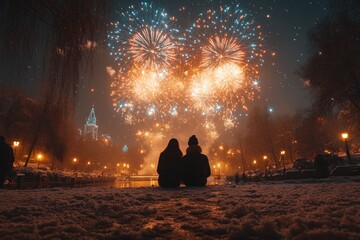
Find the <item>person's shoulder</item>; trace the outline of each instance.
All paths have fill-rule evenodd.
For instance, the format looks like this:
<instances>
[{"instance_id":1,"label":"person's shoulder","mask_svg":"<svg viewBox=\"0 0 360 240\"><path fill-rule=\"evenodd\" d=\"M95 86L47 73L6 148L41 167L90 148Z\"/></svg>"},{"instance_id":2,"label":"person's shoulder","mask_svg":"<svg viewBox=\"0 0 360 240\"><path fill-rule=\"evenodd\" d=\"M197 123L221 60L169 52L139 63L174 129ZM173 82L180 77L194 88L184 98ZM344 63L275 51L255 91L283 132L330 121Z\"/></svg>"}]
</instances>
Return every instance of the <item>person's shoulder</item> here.
<instances>
[{"instance_id":1,"label":"person's shoulder","mask_svg":"<svg viewBox=\"0 0 360 240\"><path fill-rule=\"evenodd\" d=\"M200 155L203 160L208 160L208 159L207 155L206 155L202 153Z\"/></svg>"},{"instance_id":2,"label":"person's shoulder","mask_svg":"<svg viewBox=\"0 0 360 240\"><path fill-rule=\"evenodd\" d=\"M162 153L161 151L159 158L162 158L166 156L164 155L166 155L164 151Z\"/></svg>"},{"instance_id":3,"label":"person's shoulder","mask_svg":"<svg viewBox=\"0 0 360 240\"><path fill-rule=\"evenodd\" d=\"M0 146L0 148L5 149L12 149L12 148L9 144L5 143L1 143Z\"/></svg>"}]
</instances>

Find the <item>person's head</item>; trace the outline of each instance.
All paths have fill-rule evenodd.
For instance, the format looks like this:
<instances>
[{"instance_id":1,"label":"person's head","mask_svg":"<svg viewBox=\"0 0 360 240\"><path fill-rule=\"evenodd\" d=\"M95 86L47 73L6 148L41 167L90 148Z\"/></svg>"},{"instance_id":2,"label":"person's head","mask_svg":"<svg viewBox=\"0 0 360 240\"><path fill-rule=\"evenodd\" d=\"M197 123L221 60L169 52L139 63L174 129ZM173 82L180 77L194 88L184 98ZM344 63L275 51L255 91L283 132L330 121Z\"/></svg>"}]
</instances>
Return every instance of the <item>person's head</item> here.
<instances>
[{"instance_id":1,"label":"person's head","mask_svg":"<svg viewBox=\"0 0 360 240\"><path fill-rule=\"evenodd\" d=\"M173 139L169 139L171 140L169 141L167 146L163 152L169 154L178 154L182 156L182 153L180 149L178 140L174 138L171 138Z\"/></svg>"},{"instance_id":2,"label":"person's head","mask_svg":"<svg viewBox=\"0 0 360 240\"><path fill-rule=\"evenodd\" d=\"M5 137L4 136L0 136L0 142L5 142Z\"/></svg>"},{"instance_id":3,"label":"person's head","mask_svg":"<svg viewBox=\"0 0 360 240\"><path fill-rule=\"evenodd\" d=\"M177 139L173 138L171 139L170 140L168 144L167 148L176 149L180 148L179 147L179 143Z\"/></svg>"},{"instance_id":4,"label":"person's head","mask_svg":"<svg viewBox=\"0 0 360 240\"><path fill-rule=\"evenodd\" d=\"M189 138L188 144L189 146L193 146L196 145L194 146L198 145L198 140L195 135L193 135Z\"/></svg>"}]
</instances>

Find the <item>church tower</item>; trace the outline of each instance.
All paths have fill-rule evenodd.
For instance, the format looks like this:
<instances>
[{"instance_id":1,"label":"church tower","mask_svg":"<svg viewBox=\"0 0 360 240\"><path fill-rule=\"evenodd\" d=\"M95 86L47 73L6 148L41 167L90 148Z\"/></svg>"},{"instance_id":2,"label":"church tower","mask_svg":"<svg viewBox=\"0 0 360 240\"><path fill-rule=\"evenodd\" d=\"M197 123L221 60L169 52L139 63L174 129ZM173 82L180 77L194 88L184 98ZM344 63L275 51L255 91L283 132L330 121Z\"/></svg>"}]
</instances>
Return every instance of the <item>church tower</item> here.
<instances>
[{"instance_id":1,"label":"church tower","mask_svg":"<svg viewBox=\"0 0 360 240\"><path fill-rule=\"evenodd\" d=\"M84 137L89 136L93 139L96 140L98 139L98 125L96 125L96 118L95 114L94 107L92 107L91 111L88 117L84 126Z\"/></svg>"}]
</instances>

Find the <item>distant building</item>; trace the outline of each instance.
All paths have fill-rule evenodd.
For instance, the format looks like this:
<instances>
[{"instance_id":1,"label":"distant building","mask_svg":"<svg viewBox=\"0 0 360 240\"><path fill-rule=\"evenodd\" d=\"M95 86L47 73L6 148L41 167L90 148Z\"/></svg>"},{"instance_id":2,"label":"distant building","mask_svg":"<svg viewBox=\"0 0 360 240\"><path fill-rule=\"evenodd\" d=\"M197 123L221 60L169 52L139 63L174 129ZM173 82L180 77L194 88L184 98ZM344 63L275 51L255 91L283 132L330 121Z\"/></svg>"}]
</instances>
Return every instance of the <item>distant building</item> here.
<instances>
[{"instance_id":1,"label":"distant building","mask_svg":"<svg viewBox=\"0 0 360 240\"><path fill-rule=\"evenodd\" d=\"M90 136L92 139L97 140L98 138L98 125L96 125L96 118L95 114L94 107L92 107L91 111L88 117L84 126L84 137Z\"/></svg>"}]
</instances>

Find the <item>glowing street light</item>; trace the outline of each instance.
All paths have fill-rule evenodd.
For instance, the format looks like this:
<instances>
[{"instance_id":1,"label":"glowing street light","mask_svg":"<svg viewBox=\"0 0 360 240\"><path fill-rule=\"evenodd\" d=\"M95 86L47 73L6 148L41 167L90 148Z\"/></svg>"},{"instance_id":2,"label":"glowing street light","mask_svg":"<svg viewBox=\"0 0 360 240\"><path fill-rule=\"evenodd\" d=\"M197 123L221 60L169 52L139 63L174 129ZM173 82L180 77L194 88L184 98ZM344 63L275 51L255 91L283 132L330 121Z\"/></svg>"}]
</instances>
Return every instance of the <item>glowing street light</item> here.
<instances>
[{"instance_id":1,"label":"glowing street light","mask_svg":"<svg viewBox=\"0 0 360 240\"><path fill-rule=\"evenodd\" d=\"M75 172L77 167L78 161L78 160L75 156L72 160L74 165L74 170Z\"/></svg>"},{"instance_id":2,"label":"glowing street light","mask_svg":"<svg viewBox=\"0 0 360 240\"><path fill-rule=\"evenodd\" d=\"M342 133L342 138L345 140L349 139L348 138L348 133Z\"/></svg>"},{"instance_id":3,"label":"glowing street light","mask_svg":"<svg viewBox=\"0 0 360 240\"><path fill-rule=\"evenodd\" d=\"M268 158L267 155L263 155L264 164L265 168L265 174L267 173L267 169L268 161L267 163Z\"/></svg>"},{"instance_id":4,"label":"glowing street light","mask_svg":"<svg viewBox=\"0 0 360 240\"><path fill-rule=\"evenodd\" d=\"M14 141L13 144L15 148L19 146L20 142L18 141Z\"/></svg>"},{"instance_id":5,"label":"glowing street light","mask_svg":"<svg viewBox=\"0 0 360 240\"><path fill-rule=\"evenodd\" d=\"M281 161L283 162L284 174L286 169L285 164L285 151L283 150L282 149L280 153L281 155Z\"/></svg>"},{"instance_id":6,"label":"glowing street light","mask_svg":"<svg viewBox=\"0 0 360 240\"><path fill-rule=\"evenodd\" d=\"M39 153L37 156L38 162L38 168L39 168L41 160L42 160L43 156L43 155Z\"/></svg>"},{"instance_id":7,"label":"glowing street light","mask_svg":"<svg viewBox=\"0 0 360 240\"><path fill-rule=\"evenodd\" d=\"M348 133L345 132L341 134L342 137L345 142L346 154L350 165L351 164L352 164L351 156L349 151L348 142L347 140L349 136Z\"/></svg>"},{"instance_id":8,"label":"glowing street light","mask_svg":"<svg viewBox=\"0 0 360 240\"><path fill-rule=\"evenodd\" d=\"M255 160L253 160L253 164L256 165L257 163L257 161Z\"/></svg>"},{"instance_id":9,"label":"glowing street light","mask_svg":"<svg viewBox=\"0 0 360 240\"><path fill-rule=\"evenodd\" d=\"M15 140L13 143L14 149L14 161L16 161L16 151L20 143L20 142Z\"/></svg>"}]
</instances>

